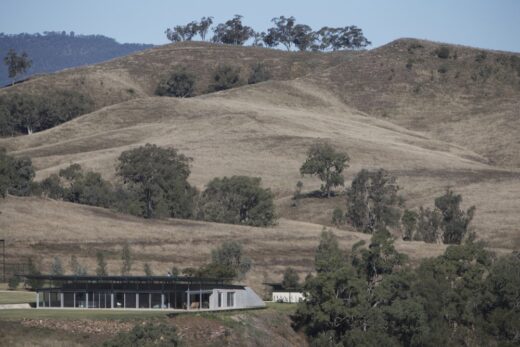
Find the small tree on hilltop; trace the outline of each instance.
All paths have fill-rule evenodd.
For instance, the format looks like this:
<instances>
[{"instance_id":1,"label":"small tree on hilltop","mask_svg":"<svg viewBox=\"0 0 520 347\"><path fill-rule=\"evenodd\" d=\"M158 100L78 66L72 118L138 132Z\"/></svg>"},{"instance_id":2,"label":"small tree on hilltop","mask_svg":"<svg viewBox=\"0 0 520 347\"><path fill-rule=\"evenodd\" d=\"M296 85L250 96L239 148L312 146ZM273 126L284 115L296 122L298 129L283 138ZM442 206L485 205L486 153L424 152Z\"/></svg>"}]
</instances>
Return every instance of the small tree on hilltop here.
<instances>
[{"instance_id":1,"label":"small tree on hilltop","mask_svg":"<svg viewBox=\"0 0 520 347\"><path fill-rule=\"evenodd\" d=\"M239 15L235 15L232 19L229 20L224 23L219 24L213 29L214 33L212 41L216 43L232 44L237 45L242 45L250 38L254 35L254 31L251 27L243 25L242 20L243 16Z\"/></svg>"},{"instance_id":2,"label":"small tree on hilltop","mask_svg":"<svg viewBox=\"0 0 520 347\"><path fill-rule=\"evenodd\" d=\"M4 62L8 69L8 74L9 78L12 78L12 85L14 85L15 79L17 75L25 73L27 69L28 69L32 66L32 62L29 58L26 52L21 53L23 54L18 55L14 49L10 49L7 54L4 58Z\"/></svg>"},{"instance_id":3,"label":"small tree on hilltop","mask_svg":"<svg viewBox=\"0 0 520 347\"><path fill-rule=\"evenodd\" d=\"M209 16L211 17L202 17L200 21L197 26L197 32L198 32L200 36L202 41L205 41L206 33L207 35L208 30L213 22L213 17Z\"/></svg>"},{"instance_id":4,"label":"small tree on hilltop","mask_svg":"<svg viewBox=\"0 0 520 347\"><path fill-rule=\"evenodd\" d=\"M322 192L329 198L331 195L331 187L342 186L344 183L344 178L342 174L343 170L348 167L348 162L350 159L347 153L337 152L329 143L319 143L312 145L307 154L307 159L301 167L300 172L303 177L305 174L318 176L323 183L321 187Z\"/></svg>"},{"instance_id":5,"label":"small tree on hilltop","mask_svg":"<svg viewBox=\"0 0 520 347\"><path fill-rule=\"evenodd\" d=\"M183 98L193 96L194 92L195 80L195 76L187 71L183 68L182 68L177 71L173 73L167 78L161 81L158 86L155 93L160 96L170 96Z\"/></svg>"}]
</instances>

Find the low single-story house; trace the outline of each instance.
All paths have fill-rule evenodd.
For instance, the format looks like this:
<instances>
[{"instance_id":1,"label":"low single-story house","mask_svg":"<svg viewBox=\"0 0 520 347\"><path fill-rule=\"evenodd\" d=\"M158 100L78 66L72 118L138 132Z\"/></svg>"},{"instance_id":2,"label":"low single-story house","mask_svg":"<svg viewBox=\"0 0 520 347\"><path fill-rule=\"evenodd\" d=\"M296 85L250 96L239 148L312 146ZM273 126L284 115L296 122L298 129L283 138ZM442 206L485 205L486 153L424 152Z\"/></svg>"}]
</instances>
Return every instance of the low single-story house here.
<instances>
[{"instance_id":1,"label":"low single-story house","mask_svg":"<svg viewBox=\"0 0 520 347\"><path fill-rule=\"evenodd\" d=\"M183 310L214 310L241 309L265 307L263 300L248 286L228 284L225 280L206 278L171 276L87 276L26 275L27 279L42 281L42 287L36 289L36 308L68 308L87 309L91 308L114 309L160 309Z\"/></svg>"},{"instance_id":2,"label":"low single-story house","mask_svg":"<svg viewBox=\"0 0 520 347\"><path fill-rule=\"evenodd\" d=\"M304 296L302 291L297 289L285 289L281 283L263 283L271 288L272 294L272 302L294 303L298 303L304 300Z\"/></svg>"}]
</instances>

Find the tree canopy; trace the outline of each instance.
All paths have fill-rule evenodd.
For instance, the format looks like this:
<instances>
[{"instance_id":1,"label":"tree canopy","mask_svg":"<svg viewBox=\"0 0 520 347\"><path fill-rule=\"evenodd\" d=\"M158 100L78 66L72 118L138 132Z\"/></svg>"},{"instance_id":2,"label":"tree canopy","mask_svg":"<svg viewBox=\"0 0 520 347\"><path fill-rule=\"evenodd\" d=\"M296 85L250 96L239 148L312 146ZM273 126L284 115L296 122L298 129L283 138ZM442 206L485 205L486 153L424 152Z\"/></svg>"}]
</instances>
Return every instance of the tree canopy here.
<instances>
[{"instance_id":1,"label":"tree canopy","mask_svg":"<svg viewBox=\"0 0 520 347\"><path fill-rule=\"evenodd\" d=\"M384 169L373 171L363 169L356 175L347 191L347 218L354 227L359 230L368 233L373 233L379 229L385 229L388 227L395 227L399 225L403 200L398 194L399 189L396 178Z\"/></svg>"},{"instance_id":2,"label":"tree canopy","mask_svg":"<svg viewBox=\"0 0 520 347\"><path fill-rule=\"evenodd\" d=\"M515 253L497 259L479 243L469 242L463 245L449 246L443 255L422 260L418 267L408 267L406 258L395 250L392 238L388 232L378 231L373 235L367 249L361 244L354 245L349 255L342 256L334 234L327 232L322 234L316 257L316 274L307 278L304 284L305 301L298 304L295 314L291 317L295 328L303 331L310 337L312 346L442 346L470 345L481 346L497 345L512 346L520 343L520 309L518 305L518 289L520 285L520 255ZM327 257L327 249L338 256Z\"/></svg>"},{"instance_id":3,"label":"tree canopy","mask_svg":"<svg viewBox=\"0 0 520 347\"><path fill-rule=\"evenodd\" d=\"M201 194L199 206L199 218L204 220L224 223L239 224L244 224L254 226L268 226L274 224L276 219L273 199L273 195L269 189L261 188L261 178L242 176L231 176L233 177L216 178L209 182L206 188Z\"/></svg>"},{"instance_id":4,"label":"tree canopy","mask_svg":"<svg viewBox=\"0 0 520 347\"><path fill-rule=\"evenodd\" d=\"M12 80L12 85L14 85L15 79L18 75L26 72L32 65L32 60L30 60L27 53L23 52L19 55L14 49L10 49L4 58L4 62L8 69L8 75Z\"/></svg>"},{"instance_id":5,"label":"tree canopy","mask_svg":"<svg viewBox=\"0 0 520 347\"><path fill-rule=\"evenodd\" d=\"M184 68L180 68L171 74L166 78L162 80L157 87L155 94L161 96L186 97L190 97L194 95L195 83L195 75L189 72Z\"/></svg>"},{"instance_id":6,"label":"tree canopy","mask_svg":"<svg viewBox=\"0 0 520 347\"><path fill-rule=\"evenodd\" d=\"M219 24L213 29L214 35L212 41L216 43L232 44L237 45L242 45L254 35L254 30L250 27L243 24L242 21L243 16L239 15L235 15L232 19L229 20L224 23Z\"/></svg>"},{"instance_id":7,"label":"tree canopy","mask_svg":"<svg viewBox=\"0 0 520 347\"><path fill-rule=\"evenodd\" d=\"M307 158L301 167L300 170L301 175L314 175L320 178L323 183L321 187L322 192L329 198L331 195L331 188L338 186L343 186L344 182L344 178L342 174L343 170L348 167L348 162L350 159L347 153L337 151L329 143L316 143L311 146L307 153Z\"/></svg>"},{"instance_id":8,"label":"tree canopy","mask_svg":"<svg viewBox=\"0 0 520 347\"><path fill-rule=\"evenodd\" d=\"M33 179L36 174L32 165L31 159L24 157L18 158L8 155L4 149L0 147L0 197L4 197L8 194L22 196L26 196L31 194L33 187Z\"/></svg>"},{"instance_id":9,"label":"tree canopy","mask_svg":"<svg viewBox=\"0 0 520 347\"><path fill-rule=\"evenodd\" d=\"M193 195L197 193L194 188L186 181L190 173L190 163L192 159L181 154L172 148L162 148L155 145L147 144L146 145L121 153L117 169L117 173L128 189L135 192L141 202L142 214L145 218L151 218L167 215L173 217L187 218L193 215Z\"/></svg>"}]
</instances>

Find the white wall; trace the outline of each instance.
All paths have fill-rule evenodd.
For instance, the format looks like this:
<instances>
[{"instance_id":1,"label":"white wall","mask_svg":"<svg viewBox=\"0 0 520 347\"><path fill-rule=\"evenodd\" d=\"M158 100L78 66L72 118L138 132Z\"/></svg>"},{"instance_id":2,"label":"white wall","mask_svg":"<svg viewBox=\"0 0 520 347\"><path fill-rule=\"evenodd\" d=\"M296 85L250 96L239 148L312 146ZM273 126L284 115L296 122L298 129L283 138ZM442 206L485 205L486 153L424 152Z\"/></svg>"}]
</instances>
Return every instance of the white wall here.
<instances>
[{"instance_id":1,"label":"white wall","mask_svg":"<svg viewBox=\"0 0 520 347\"><path fill-rule=\"evenodd\" d=\"M279 292L273 291L272 296L272 302L276 302L297 303L301 301L303 301L304 297L303 298L303 293L299 292Z\"/></svg>"}]
</instances>

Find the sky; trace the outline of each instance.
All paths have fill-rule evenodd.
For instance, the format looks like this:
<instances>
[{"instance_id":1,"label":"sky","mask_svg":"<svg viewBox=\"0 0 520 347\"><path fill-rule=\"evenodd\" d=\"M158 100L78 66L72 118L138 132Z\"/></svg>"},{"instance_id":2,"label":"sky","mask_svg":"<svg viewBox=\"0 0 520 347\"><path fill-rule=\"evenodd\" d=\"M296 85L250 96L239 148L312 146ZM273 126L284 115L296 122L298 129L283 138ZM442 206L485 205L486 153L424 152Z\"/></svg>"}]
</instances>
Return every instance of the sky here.
<instances>
[{"instance_id":1,"label":"sky","mask_svg":"<svg viewBox=\"0 0 520 347\"><path fill-rule=\"evenodd\" d=\"M11 34L24 32L31 33L47 31L73 31L77 34L100 34L114 38L119 42L164 44L168 42L164 33L166 28L196 20L204 16L214 16L214 23L224 22L236 14L244 15L243 23L263 32L270 26L272 18L282 15L295 17L298 23L309 24L314 30L326 26L358 25L372 43L372 47L377 47L399 38L408 37L493 49L520 52L520 0L339 0L335 1L279 0L248 1L224 0L185 1L164 0L0 0L0 32Z\"/></svg>"}]
</instances>

